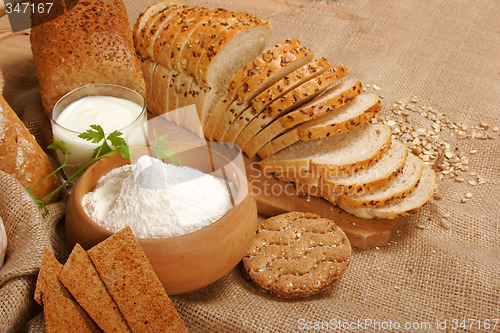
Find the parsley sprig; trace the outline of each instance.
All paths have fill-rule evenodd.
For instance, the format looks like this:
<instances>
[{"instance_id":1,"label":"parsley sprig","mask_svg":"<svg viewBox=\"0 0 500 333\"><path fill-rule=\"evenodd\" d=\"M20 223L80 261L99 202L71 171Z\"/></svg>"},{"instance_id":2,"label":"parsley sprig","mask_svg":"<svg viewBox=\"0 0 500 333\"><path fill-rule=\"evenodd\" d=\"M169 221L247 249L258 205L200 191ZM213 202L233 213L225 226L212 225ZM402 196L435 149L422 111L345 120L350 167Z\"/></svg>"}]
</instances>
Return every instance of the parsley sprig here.
<instances>
[{"instance_id":1,"label":"parsley sprig","mask_svg":"<svg viewBox=\"0 0 500 333\"><path fill-rule=\"evenodd\" d=\"M33 188L27 188L28 192L38 206L44 209L45 214L48 214L48 210L45 204L45 202L57 194L76 178L80 177L87 168L97 161L106 157L119 153L125 159L135 163L136 159L132 151L122 136L123 133L116 131L106 135L103 129L100 125L92 124L90 129L80 134L78 137L99 145L94 150L91 160L84 164L74 164L68 163L69 153L64 141L55 141L47 147L48 149L59 150L63 153L64 157L63 163ZM182 165L180 158L165 144L169 133L159 136L157 134L156 129L153 129L154 142L152 146L139 146L133 148L142 149L146 148L156 153L158 159L164 162L168 160L173 164L178 165ZM41 185L51 177L67 167L72 168L76 171L58 187L41 199L37 199L32 193Z\"/></svg>"}]
</instances>

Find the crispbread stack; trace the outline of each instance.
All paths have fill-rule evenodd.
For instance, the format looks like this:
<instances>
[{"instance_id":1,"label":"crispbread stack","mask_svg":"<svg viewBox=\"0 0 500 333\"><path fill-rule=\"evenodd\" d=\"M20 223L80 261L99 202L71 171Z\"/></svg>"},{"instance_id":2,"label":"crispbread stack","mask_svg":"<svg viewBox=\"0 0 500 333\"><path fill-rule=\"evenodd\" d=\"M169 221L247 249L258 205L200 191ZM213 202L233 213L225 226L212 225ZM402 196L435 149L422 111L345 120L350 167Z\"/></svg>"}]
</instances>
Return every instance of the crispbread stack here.
<instances>
[{"instance_id":1,"label":"crispbread stack","mask_svg":"<svg viewBox=\"0 0 500 333\"><path fill-rule=\"evenodd\" d=\"M262 172L273 173L281 180L294 182L297 187L308 193L320 196L357 216L368 218L394 218L410 213L425 203L435 190L435 183L429 175L434 172L410 156L403 144L392 139L391 129L387 126L369 123L382 109L378 95L364 93L360 79L348 77L348 70L342 64L333 67L327 59L315 57L314 52L295 39L289 39L270 47L262 53L263 43L269 31L269 23L258 19L249 14L233 13L243 22L251 21L240 33L238 22L234 31L220 28L220 21L230 26L226 11L190 7L165 1L150 7L139 19L133 32L139 56L143 58L143 68L147 83L150 109L157 114L189 104L196 104L206 139L235 143L250 157L260 156ZM217 67L228 54L244 54L249 55L238 64L234 63ZM240 49L227 51L234 44ZM247 46L237 45L244 39ZM221 72L219 76L214 75L214 69ZM218 32L207 37L212 29ZM225 42L217 47L217 40ZM415 191L422 194L416 196L411 194ZM205 18L210 13L214 18ZM255 31L259 38L252 37ZM217 60L206 61L210 57Z\"/></svg>"},{"instance_id":2,"label":"crispbread stack","mask_svg":"<svg viewBox=\"0 0 500 333\"><path fill-rule=\"evenodd\" d=\"M35 300L43 306L47 332L122 332L188 332L138 242L133 235L131 229L127 227L95 246L87 252L77 243L64 266L46 249L36 286Z\"/></svg>"}]
</instances>

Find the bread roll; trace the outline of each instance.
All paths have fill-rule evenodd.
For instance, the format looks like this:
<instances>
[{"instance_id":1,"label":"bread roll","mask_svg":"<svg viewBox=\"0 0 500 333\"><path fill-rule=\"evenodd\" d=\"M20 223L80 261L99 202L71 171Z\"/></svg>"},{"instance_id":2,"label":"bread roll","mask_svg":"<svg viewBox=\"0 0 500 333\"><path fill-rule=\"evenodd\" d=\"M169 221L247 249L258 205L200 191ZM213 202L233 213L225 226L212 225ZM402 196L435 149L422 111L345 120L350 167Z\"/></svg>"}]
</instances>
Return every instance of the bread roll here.
<instances>
[{"instance_id":1,"label":"bread roll","mask_svg":"<svg viewBox=\"0 0 500 333\"><path fill-rule=\"evenodd\" d=\"M53 171L50 160L20 119L1 95L3 78L0 72L0 170L13 175L25 188L32 188ZM54 190L57 185L57 180L54 175L34 191L35 198L40 199Z\"/></svg>"},{"instance_id":2,"label":"bread roll","mask_svg":"<svg viewBox=\"0 0 500 333\"><path fill-rule=\"evenodd\" d=\"M54 11L58 11L61 15L43 24L34 26L31 30L31 45L34 58L34 63L40 85L42 100L46 113L50 116L53 106L63 95L74 89L87 84L96 83L115 84L130 88L145 96L146 92L145 85L140 66L133 44L132 34L127 15L125 6L121 0L90 0L78 2L72 9L68 10L61 5L52 7ZM34 23L40 20L39 14L33 14Z\"/></svg>"}]
</instances>

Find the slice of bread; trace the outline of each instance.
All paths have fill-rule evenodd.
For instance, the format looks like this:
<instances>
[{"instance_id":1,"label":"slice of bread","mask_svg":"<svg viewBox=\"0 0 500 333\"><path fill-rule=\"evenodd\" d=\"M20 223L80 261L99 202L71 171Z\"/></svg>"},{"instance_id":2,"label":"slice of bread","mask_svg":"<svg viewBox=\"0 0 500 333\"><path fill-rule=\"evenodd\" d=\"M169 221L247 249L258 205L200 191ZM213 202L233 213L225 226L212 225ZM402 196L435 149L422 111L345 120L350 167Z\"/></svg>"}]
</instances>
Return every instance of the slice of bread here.
<instances>
[{"instance_id":1,"label":"slice of bread","mask_svg":"<svg viewBox=\"0 0 500 333\"><path fill-rule=\"evenodd\" d=\"M280 62L280 58L282 54L292 49L300 47L300 42L296 39L291 39L274 45L253 59L237 72L226 86L226 90L223 95L214 107L204 128L205 135L209 140L213 140L213 135L221 117L231 103L235 100L237 90L253 76L260 72L269 62Z\"/></svg>"},{"instance_id":2,"label":"slice of bread","mask_svg":"<svg viewBox=\"0 0 500 333\"><path fill-rule=\"evenodd\" d=\"M164 31L164 29L170 25L171 21L175 19L179 13L186 10L191 7L183 5L168 4L165 8L151 16L149 20L141 31L139 40L135 41L137 54L138 53L141 58L150 59L158 62L158 58L161 57L161 54L155 54L158 44L160 44L161 38L159 38Z\"/></svg>"},{"instance_id":3,"label":"slice of bread","mask_svg":"<svg viewBox=\"0 0 500 333\"><path fill-rule=\"evenodd\" d=\"M401 142L393 140L391 147L387 152L374 166L360 170L350 175L344 175L341 173L337 176L329 176L327 177L315 175L311 173L301 173L297 175L285 173L275 173L279 180L292 181L296 183L304 183L320 187L321 191L321 196L326 196L346 194L361 194L373 191L383 187L395 177L402 172L407 156L407 149Z\"/></svg>"},{"instance_id":4,"label":"slice of bread","mask_svg":"<svg viewBox=\"0 0 500 333\"><path fill-rule=\"evenodd\" d=\"M378 96L374 94L362 94L344 105L335 112L331 112L323 116L300 125L277 137L268 143L258 151L258 155L262 158L266 158L300 140L304 141L314 139L316 139L342 133L364 124L373 118L381 109L380 101Z\"/></svg>"},{"instance_id":5,"label":"slice of bread","mask_svg":"<svg viewBox=\"0 0 500 333\"><path fill-rule=\"evenodd\" d=\"M251 120L263 111L265 107L266 107L277 99L280 98L295 88L313 78L325 72L331 67L328 61L324 57L313 61L299 68L275 83L271 86L263 91L251 101L251 105L246 108L230 126L223 140L225 142L235 142L236 139L241 132Z\"/></svg>"},{"instance_id":6,"label":"slice of bread","mask_svg":"<svg viewBox=\"0 0 500 333\"><path fill-rule=\"evenodd\" d=\"M252 59L262 52L272 32L268 21L261 20L253 16L239 14L243 17L250 16L246 21L240 20L233 26L223 30L213 42L212 44L209 43L205 46L206 52L202 53L194 50L192 54L200 54L198 65L197 69L188 67L189 73L195 80L198 84L210 87L210 91L203 96L201 108L198 110L202 124L206 123L214 107L225 92L225 88L233 76L237 72ZM192 59L196 59L193 55Z\"/></svg>"},{"instance_id":7,"label":"slice of bread","mask_svg":"<svg viewBox=\"0 0 500 333\"><path fill-rule=\"evenodd\" d=\"M146 40L148 32L150 34L150 29L149 25L158 22L158 20L151 18L161 11L171 6L177 6L182 4L175 0L164 0L155 3L147 7L145 11L141 13L136 21L132 30L135 48L137 49L141 46L139 45Z\"/></svg>"},{"instance_id":8,"label":"slice of bread","mask_svg":"<svg viewBox=\"0 0 500 333\"><path fill-rule=\"evenodd\" d=\"M224 141L226 133L230 126L241 114L246 108L250 106L252 99L276 82L313 59L314 53L305 47L299 47L282 54L279 58L279 62L269 62L256 74L250 77L236 92L236 98L223 113L220 118L216 129L213 136L218 141Z\"/></svg>"},{"instance_id":9,"label":"slice of bread","mask_svg":"<svg viewBox=\"0 0 500 333\"><path fill-rule=\"evenodd\" d=\"M168 23L164 24L161 28L154 43L154 60L157 61L170 69L175 69L176 65L173 61L173 48L175 48L175 40L177 37L181 38L191 36L192 31L188 29L193 21L199 21L203 22L207 20L214 11L202 7L184 6L180 6L176 11L171 11Z\"/></svg>"},{"instance_id":10,"label":"slice of bread","mask_svg":"<svg viewBox=\"0 0 500 333\"><path fill-rule=\"evenodd\" d=\"M250 157L254 157L263 146L275 138L289 129L304 122L320 117L337 109L360 94L361 90L361 84L359 80L355 79L348 79L327 91L309 103L282 116L275 120L256 135L243 147L243 151Z\"/></svg>"},{"instance_id":11,"label":"slice of bread","mask_svg":"<svg viewBox=\"0 0 500 333\"><path fill-rule=\"evenodd\" d=\"M391 131L390 127L382 124L371 124L367 123L350 131L341 134L320 139L298 142L287 148L265 159L260 162L261 170L265 173L277 173L299 174L305 172L310 172L314 174L326 176L331 175L337 175L341 173L351 174L365 168L372 166L379 161L382 156L387 152L391 144Z\"/></svg>"},{"instance_id":12,"label":"slice of bread","mask_svg":"<svg viewBox=\"0 0 500 333\"><path fill-rule=\"evenodd\" d=\"M433 196L436 190L437 177L435 172L427 165L425 165L417 187L412 190L410 194L403 198L395 201L388 205L376 208L353 208L348 206L343 202L338 202L338 206L347 212L358 217L369 219L373 218L386 219L392 219L408 215L419 209L427 203Z\"/></svg>"},{"instance_id":13,"label":"slice of bread","mask_svg":"<svg viewBox=\"0 0 500 333\"><path fill-rule=\"evenodd\" d=\"M374 208L388 205L398 199L405 198L417 186L423 170L424 164L418 157L410 153L407 158L402 172L393 179L385 186L378 190L359 195L342 195L335 199L344 207L361 208L371 207Z\"/></svg>"},{"instance_id":14,"label":"slice of bread","mask_svg":"<svg viewBox=\"0 0 500 333\"><path fill-rule=\"evenodd\" d=\"M268 125L274 120L300 107L309 102L337 83L338 80L348 74L343 65L330 69L323 73L303 83L279 98L275 100L250 119L247 125L241 131L235 139L235 143L241 147L245 147L252 138L260 131Z\"/></svg>"}]
</instances>

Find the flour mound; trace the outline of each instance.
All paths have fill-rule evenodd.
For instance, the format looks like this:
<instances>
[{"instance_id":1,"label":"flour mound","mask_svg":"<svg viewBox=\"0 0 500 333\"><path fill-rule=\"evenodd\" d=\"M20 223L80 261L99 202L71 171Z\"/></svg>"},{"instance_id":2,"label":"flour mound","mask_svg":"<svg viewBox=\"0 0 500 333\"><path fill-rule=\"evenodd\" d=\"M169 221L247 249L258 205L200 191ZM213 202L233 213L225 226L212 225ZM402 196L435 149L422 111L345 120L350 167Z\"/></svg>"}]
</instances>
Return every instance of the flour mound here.
<instances>
[{"instance_id":1,"label":"flour mound","mask_svg":"<svg viewBox=\"0 0 500 333\"><path fill-rule=\"evenodd\" d=\"M142 156L135 165L127 165L114 169L100 179L97 184L95 190L85 195L82 203L85 211L96 223L113 232L116 232L129 225L137 238L164 238L188 234L209 225L220 218L232 207L230 195L226 181L189 167L167 164L148 156Z\"/></svg>"}]
</instances>

